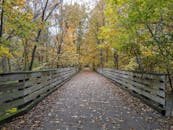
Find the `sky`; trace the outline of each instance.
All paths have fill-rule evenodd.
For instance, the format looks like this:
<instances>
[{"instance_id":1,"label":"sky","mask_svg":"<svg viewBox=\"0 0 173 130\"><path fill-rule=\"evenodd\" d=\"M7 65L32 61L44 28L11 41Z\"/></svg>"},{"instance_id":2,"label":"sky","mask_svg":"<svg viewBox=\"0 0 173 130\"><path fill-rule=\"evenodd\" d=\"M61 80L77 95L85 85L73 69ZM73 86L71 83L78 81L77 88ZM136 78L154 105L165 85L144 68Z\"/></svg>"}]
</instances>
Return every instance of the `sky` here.
<instances>
[{"instance_id":1,"label":"sky","mask_svg":"<svg viewBox=\"0 0 173 130\"><path fill-rule=\"evenodd\" d=\"M96 3L93 1L98 1L96 0L64 0L64 2L75 3L76 2L81 4L86 3Z\"/></svg>"},{"instance_id":2,"label":"sky","mask_svg":"<svg viewBox=\"0 0 173 130\"><path fill-rule=\"evenodd\" d=\"M94 8L98 0L64 0L64 3L70 3L68 4L73 3L75 3L84 4L88 6L90 10Z\"/></svg>"}]
</instances>

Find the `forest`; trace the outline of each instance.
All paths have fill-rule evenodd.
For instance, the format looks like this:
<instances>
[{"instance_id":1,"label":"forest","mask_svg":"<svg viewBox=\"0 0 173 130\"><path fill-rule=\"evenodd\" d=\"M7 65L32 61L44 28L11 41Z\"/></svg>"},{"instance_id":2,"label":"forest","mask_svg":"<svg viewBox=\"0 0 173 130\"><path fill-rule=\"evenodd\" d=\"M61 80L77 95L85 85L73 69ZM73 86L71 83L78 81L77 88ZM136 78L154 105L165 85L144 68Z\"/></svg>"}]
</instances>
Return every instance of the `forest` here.
<instances>
[{"instance_id":1,"label":"forest","mask_svg":"<svg viewBox=\"0 0 173 130\"><path fill-rule=\"evenodd\" d=\"M137 71L151 73L167 73L169 74L173 72L173 4L173 0L104 0L94 1L95 6L91 7L85 4L70 1L66 2L62 0L1 0L0 7L0 72L4 73L16 71L25 71L49 69L71 66L76 66L80 67L89 66L93 68L113 68L121 70Z\"/></svg>"}]
</instances>

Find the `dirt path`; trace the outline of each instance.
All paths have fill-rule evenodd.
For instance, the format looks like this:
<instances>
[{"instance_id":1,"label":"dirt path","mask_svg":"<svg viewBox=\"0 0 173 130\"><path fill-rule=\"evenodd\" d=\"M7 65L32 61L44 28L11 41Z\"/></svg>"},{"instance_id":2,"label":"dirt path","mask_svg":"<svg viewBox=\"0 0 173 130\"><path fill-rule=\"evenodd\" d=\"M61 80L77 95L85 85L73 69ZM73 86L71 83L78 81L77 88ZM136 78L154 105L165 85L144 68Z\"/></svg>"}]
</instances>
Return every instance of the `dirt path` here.
<instances>
[{"instance_id":1,"label":"dirt path","mask_svg":"<svg viewBox=\"0 0 173 130\"><path fill-rule=\"evenodd\" d=\"M169 130L171 120L163 117L153 110L147 106L141 103L139 99L135 98L119 88L103 77L94 72L87 70L80 73L74 77L67 83L55 92L46 98L28 113L15 119L11 123L5 124L3 130L30 130L32 129L37 130L86 130L148 130Z\"/></svg>"}]
</instances>

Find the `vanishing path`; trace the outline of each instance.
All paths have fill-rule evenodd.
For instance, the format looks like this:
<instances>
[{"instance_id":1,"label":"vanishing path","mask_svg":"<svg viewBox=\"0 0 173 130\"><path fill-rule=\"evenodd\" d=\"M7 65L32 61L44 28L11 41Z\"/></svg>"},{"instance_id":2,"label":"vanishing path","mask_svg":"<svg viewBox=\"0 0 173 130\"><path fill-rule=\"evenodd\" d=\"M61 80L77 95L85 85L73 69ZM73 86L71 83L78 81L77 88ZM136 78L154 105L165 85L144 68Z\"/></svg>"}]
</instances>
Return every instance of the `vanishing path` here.
<instances>
[{"instance_id":1,"label":"vanishing path","mask_svg":"<svg viewBox=\"0 0 173 130\"><path fill-rule=\"evenodd\" d=\"M168 124L169 120L161 116L147 106L142 103L137 99L133 97L113 84L105 78L92 71L86 70L81 72L77 75L72 78L69 82L64 85L55 92L46 98L28 113L15 119L10 123L6 124L3 129L8 130L46 130L120 130L163 130L167 130L169 126Z\"/></svg>"}]
</instances>

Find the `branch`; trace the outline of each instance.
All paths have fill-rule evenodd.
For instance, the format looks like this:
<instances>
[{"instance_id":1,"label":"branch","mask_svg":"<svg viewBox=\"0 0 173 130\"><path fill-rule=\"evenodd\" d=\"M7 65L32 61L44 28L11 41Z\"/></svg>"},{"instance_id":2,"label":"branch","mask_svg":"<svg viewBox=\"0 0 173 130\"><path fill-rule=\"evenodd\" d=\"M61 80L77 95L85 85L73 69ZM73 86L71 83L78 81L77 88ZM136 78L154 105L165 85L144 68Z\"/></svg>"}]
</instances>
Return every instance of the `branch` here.
<instances>
[{"instance_id":1,"label":"branch","mask_svg":"<svg viewBox=\"0 0 173 130\"><path fill-rule=\"evenodd\" d=\"M42 21L44 21L44 19L46 11L48 4L49 0L47 0L45 6L43 10L42 17Z\"/></svg>"},{"instance_id":2,"label":"branch","mask_svg":"<svg viewBox=\"0 0 173 130\"><path fill-rule=\"evenodd\" d=\"M50 16L59 4L61 4L61 2L58 3L54 5L54 6L47 16L44 20L45 21L47 21Z\"/></svg>"}]
</instances>

